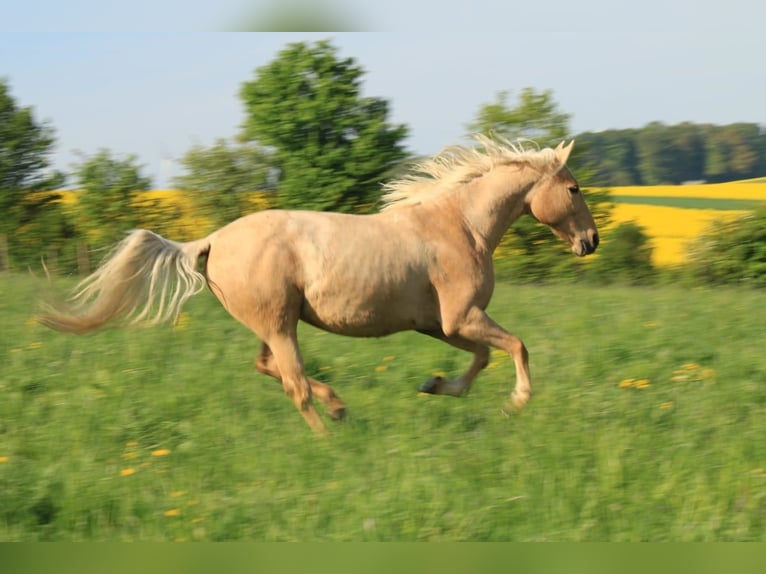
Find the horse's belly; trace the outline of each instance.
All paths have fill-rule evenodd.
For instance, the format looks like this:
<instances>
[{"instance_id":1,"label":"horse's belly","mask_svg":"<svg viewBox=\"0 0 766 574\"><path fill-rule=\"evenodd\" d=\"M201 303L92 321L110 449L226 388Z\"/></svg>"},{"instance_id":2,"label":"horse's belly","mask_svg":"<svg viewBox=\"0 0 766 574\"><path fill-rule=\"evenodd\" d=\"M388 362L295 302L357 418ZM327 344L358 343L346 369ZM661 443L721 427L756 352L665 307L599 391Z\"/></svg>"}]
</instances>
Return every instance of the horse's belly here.
<instances>
[{"instance_id":1,"label":"horse's belly","mask_svg":"<svg viewBox=\"0 0 766 574\"><path fill-rule=\"evenodd\" d=\"M306 297L302 310L301 319L310 324L334 333L360 337L375 337L408 330L424 330L431 329L438 325L438 310L433 302L427 297L420 298L404 297L380 297L373 299L358 299L341 293L331 301L323 297Z\"/></svg>"}]
</instances>

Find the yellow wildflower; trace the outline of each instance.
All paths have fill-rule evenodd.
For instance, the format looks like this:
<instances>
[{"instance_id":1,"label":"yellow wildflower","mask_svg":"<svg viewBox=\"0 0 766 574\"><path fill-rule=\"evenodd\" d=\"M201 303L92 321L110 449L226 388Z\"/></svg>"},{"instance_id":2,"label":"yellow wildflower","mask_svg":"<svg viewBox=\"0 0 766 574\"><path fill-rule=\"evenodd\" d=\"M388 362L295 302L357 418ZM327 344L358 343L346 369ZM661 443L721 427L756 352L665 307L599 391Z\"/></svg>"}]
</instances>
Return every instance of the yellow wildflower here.
<instances>
[{"instance_id":1,"label":"yellow wildflower","mask_svg":"<svg viewBox=\"0 0 766 574\"><path fill-rule=\"evenodd\" d=\"M682 367L683 369L688 370L696 370L700 368L700 365L699 365L695 363L691 362L689 363L685 363Z\"/></svg>"},{"instance_id":2,"label":"yellow wildflower","mask_svg":"<svg viewBox=\"0 0 766 574\"><path fill-rule=\"evenodd\" d=\"M182 512L180 508L172 508L174 509L169 509L163 512L164 516L169 517L175 517L180 516Z\"/></svg>"},{"instance_id":3,"label":"yellow wildflower","mask_svg":"<svg viewBox=\"0 0 766 574\"><path fill-rule=\"evenodd\" d=\"M645 389L652 385L648 379L637 379L634 384L634 388L639 389Z\"/></svg>"},{"instance_id":4,"label":"yellow wildflower","mask_svg":"<svg viewBox=\"0 0 766 574\"><path fill-rule=\"evenodd\" d=\"M671 409L674 405L673 401L668 401L660 404L660 409L663 410L667 410Z\"/></svg>"},{"instance_id":5,"label":"yellow wildflower","mask_svg":"<svg viewBox=\"0 0 766 574\"><path fill-rule=\"evenodd\" d=\"M385 365L377 365L375 369L376 372L382 372L387 370L389 366Z\"/></svg>"},{"instance_id":6,"label":"yellow wildflower","mask_svg":"<svg viewBox=\"0 0 766 574\"><path fill-rule=\"evenodd\" d=\"M9 457L7 456L0 456L0 463L5 463L9 462Z\"/></svg>"},{"instance_id":7,"label":"yellow wildflower","mask_svg":"<svg viewBox=\"0 0 766 574\"><path fill-rule=\"evenodd\" d=\"M619 388L629 388L633 387L634 383L634 379L630 378L622 380L619 384Z\"/></svg>"},{"instance_id":8,"label":"yellow wildflower","mask_svg":"<svg viewBox=\"0 0 766 574\"><path fill-rule=\"evenodd\" d=\"M130 476L136 473L136 470L133 468L125 468L120 470L120 476Z\"/></svg>"},{"instance_id":9,"label":"yellow wildflower","mask_svg":"<svg viewBox=\"0 0 766 574\"><path fill-rule=\"evenodd\" d=\"M158 449L151 452L152 456L157 457L161 457L166 456L170 454L170 450L166 449Z\"/></svg>"},{"instance_id":10,"label":"yellow wildflower","mask_svg":"<svg viewBox=\"0 0 766 574\"><path fill-rule=\"evenodd\" d=\"M390 356L386 356L381 359L385 362L389 362L394 360L396 356L392 355L388 355Z\"/></svg>"}]
</instances>

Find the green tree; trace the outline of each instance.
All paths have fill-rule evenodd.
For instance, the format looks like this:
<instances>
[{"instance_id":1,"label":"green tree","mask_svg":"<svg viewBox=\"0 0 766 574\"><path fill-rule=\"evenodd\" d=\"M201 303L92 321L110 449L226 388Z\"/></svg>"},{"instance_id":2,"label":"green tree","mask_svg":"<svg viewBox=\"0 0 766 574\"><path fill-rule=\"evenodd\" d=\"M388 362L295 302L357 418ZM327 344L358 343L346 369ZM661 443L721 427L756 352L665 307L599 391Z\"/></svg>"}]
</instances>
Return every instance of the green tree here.
<instances>
[{"instance_id":1,"label":"green tree","mask_svg":"<svg viewBox=\"0 0 766 574\"><path fill-rule=\"evenodd\" d=\"M655 271L652 261L652 253L651 240L642 226L631 221L621 223L612 229L604 240L594 261L593 267L590 271L599 281L609 283L617 282L631 284L643 284L651 282L655 276Z\"/></svg>"},{"instance_id":2,"label":"green tree","mask_svg":"<svg viewBox=\"0 0 766 574\"><path fill-rule=\"evenodd\" d=\"M173 183L182 190L195 192L195 202L217 227L225 224L253 210L253 192L260 191L273 192L269 179L271 171L271 157L265 149L251 144L230 144L220 138L211 148L196 146L189 150L180 162L187 172Z\"/></svg>"},{"instance_id":3,"label":"green tree","mask_svg":"<svg viewBox=\"0 0 766 574\"><path fill-rule=\"evenodd\" d=\"M766 287L766 208L761 208L749 214L731 221L718 221L691 245L689 266L695 279L714 284L743 284L756 287Z\"/></svg>"},{"instance_id":4,"label":"green tree","mask_svg":"<svg viewBox=\"0 0 766 574\"><path fill-rule=\"evenodd\" d=\"M570 135L569 123L570 115L560 111L554 99L552 90L537 92L534 88L526 87L519 94L516 104L511 106L508 101L510 93L502 90L496 94L495 101L481 106L474 122L467 126L471 133L495 134L509 140L529 139L541 146L555 146Z\"/></svg>"},{"instance_id":5,"label":"green tree","mask_svg":"<svg viewBox=\"0 0 766 574\"><path fill-rule=\"evenodd\" d=\"M29 264L40 257L40 250L43 240L51 239L28 235L30 227L40 227L35 223L42 219L60 219L63 215L56 201L58 195L54 193L40 193L62 185L64 180L63 174L48 171L55 141L52 127L35 119L32 108L19 106L11 94L7 81L0 80L0 214L0 271L9 266L11 258L14 264Z\"/></svg>"},{"instance_id":6,"label":"green tree","mask_svg":"<svg viewBox=\"0 0 766 574\"><path fill-rule=\"evenodd\" d=\"M388 123L389 105L384 99L361 96L362 68L351 58L340 58L336 49L326 40L314 44L296 43L288 45L273 62L256 70L256 78L243 84L240 94L245 104L247 117L243 126L242 138L271 148L278 175L277 200L280 207L350 212L371 210L380 196L380 184L388 170L406 155L401 143L407 132L406 126Z\"/></svg>"},{"instance_id":7,"label":"green tree","mask_svg":"<svg viewBox=\"0 0 766 574\"><path fill-rule=\"evenodd\" d=\"M502 137L509 140L531 140L538 145L554 146L571 136L569 124L570 115L559 110L550 90L538 92L531 88L525 88L520 93L515 107L508 104L508 92L500 92L493 103L483 105L477 113L476 120L467 126L470 132ZM496 271L501 278L526 281L566 280L578 276L582 269L579 262L571 254L569 247L556 238L549 230L529 217L521 217L506 233L495 253ZM596 193L585 191L588 204L600 229L608 223L610 207L607 194L603 192ZM568 164L583 188L594 172L584 161L586 151L583 146L575 145Z\"/></svg>"},{"instance_id":8,"label":"green tree","mask_svg":"<svg viewBox=\"0 0 766 574\"><path fill-rule=\"evenodd\" d=\"M137 225L138 214L133 205L137 192L145 191L151 188L151 180L141 174L141 166L137 164L135 156L128 156L124 158L114 157L110 151L103 149L90 158L86 158L75 167L74 174L78 186L77 199L77 216L78 228L83 232L86 243L92 247L104 247L121 238L126 231Z\"/></svg>"}]
</instances>

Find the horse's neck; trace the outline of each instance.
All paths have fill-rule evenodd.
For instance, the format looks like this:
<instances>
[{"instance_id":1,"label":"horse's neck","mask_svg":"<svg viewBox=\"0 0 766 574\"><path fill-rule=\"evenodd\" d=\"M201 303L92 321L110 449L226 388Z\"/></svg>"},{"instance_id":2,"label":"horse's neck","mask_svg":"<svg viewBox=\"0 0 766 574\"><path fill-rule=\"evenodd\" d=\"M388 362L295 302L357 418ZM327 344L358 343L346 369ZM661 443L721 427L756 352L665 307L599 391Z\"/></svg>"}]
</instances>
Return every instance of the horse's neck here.
<instances>
[{"instance_id":1,"label":"horse's neck","mask_svg":"<svg viewBox=\"0 0 766 574\"><path fill-rule=\"evenodd\" d=\"M490 253L494 251L510 225L524 213L526 194L541 175L529 167L519 167L510 172L506 169L493 171L462 186L457 195L462 208L464 220L476 238L480 239Z\"/></svg>"}]
</instances>

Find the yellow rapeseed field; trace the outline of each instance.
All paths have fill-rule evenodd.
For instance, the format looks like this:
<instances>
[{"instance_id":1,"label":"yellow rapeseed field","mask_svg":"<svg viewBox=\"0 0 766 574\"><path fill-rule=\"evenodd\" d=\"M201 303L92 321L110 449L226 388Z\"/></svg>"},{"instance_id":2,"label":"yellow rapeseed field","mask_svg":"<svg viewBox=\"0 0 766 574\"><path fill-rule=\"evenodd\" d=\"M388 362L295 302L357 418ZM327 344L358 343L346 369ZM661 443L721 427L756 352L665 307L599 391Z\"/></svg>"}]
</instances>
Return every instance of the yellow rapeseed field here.
<instances>
[{"instance_id":1,"label":"yellow rapeseed field","mask_svg":"<svg viewBox=\"0 0 766 574\"><path fill-rule=\"evenodd\" d=\"M649 205L619 203L614 205L613 218L615 223L632 221L643 227L645 231L651 238L653 250L653 264L660 266L666 266L684 263L688 243L703 232L713 222L734 218L744 215L747 211L732 210L694 209Z\"/></svg>"},{"instance_id":2,"label":"yellow rapeseed field","mask_svg":"<svg viewBox=\"0 0 766 574\"><path fill-rule=\"evenodd\" d=\"M614 204L613 216L614 224L632 221L643 227L652 240L654 265L664 266L684 263L689 242L701 234L715 221L724 221L744 215L748 211L738 210L701 209L631 203L628 197L645 198L686 198L757 201L766 203L766 178L717 184L709 184L613 187L608 190L615 196L621 196L621 202ZM143 193L134 203L136 207L145 211L144 225L151 227L154 218L173 212L172 222L164 231L169 233L174 239L185 240L198 236L202 230L209 232L211 226L209 218L199 213L195 207L193 194L185 191L169 189L165 190L153 190ZM267 193L253 193L253 210L264 209L272 205ZM76 203L76 192L62 191L62 199L65 204L72 206ZM608 229L601 233L608 242Z\"/></svg>"},{"instance_id":3,"label":"yellow rapeseed field","mask_svg":"<svg viewBox=\"0 0 766 574\"><path fill-rule=\"evenodd\" d=\"M622 197L625 202L614 204L613 216L614 224L632 221L643 227L652 240L653 254L653 262L659 266L682 264L686 260L688 244L717 221L725 221L745 215L747 210L730 210L686 208L658 205L648 205L629 203L627 196L651 198L656 197L759 201L766 203L766 181L762 178L757 180L747 180L716 184L614 187L609 190L613 195ZM608 241L608 229L603 234Z\"/></svg>"}]
</instances>

